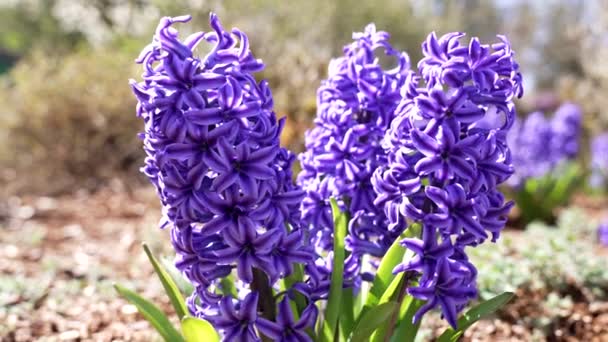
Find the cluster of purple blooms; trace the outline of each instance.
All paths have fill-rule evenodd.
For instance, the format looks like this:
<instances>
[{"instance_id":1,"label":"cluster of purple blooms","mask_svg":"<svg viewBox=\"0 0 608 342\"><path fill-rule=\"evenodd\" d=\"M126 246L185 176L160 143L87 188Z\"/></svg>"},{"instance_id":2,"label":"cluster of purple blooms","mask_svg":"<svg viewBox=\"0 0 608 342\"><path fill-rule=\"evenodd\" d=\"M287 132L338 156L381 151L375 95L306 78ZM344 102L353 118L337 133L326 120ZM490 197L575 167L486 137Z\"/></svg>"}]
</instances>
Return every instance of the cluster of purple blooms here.
<instances>
[{"instance_id":1,"label":"cluster of purple blooms","mask_svg":"<svg viewBox=\"0 0 608 342\"><path fill-rule=\"evenodd\" d=\"M306 192L302 207L303 223L307 225L319 254L318 268L322 271L326 269L323 256L333 250L333 225L329 198L336 198L342 210L350 216L345 244L348 254L345 263L345 286L359 287L361 280L369 280L374 277L362 263L364 255L381 258L405 227L389 230L389 222L382 209L374 205L375 194L371 182L372 173L381 165L386 164L386 155L381 145L385 133L394 117L395 109L401 99L400 90L411 72L408 55L396 50L388 43L389 35L369 24L363 33L353 33L354 42L344 47L344 56L329 61L328 78L323 81L317 93L317 115L314 128L306 133L305 141L306 151L300 155L302 170L298 177L298 182ZM379 53L396 61L396 67L389 69L381 66Z\"/></svg>"},{"instance_id":2,"label":"cluster of purple blooms","mask_svg":"<svg viewBox=\"0 0 608 342\"><path fill-rule=\"evenodd\" d=\"M260 341L259 333L275 341L311 341L306 329L313 328L318 315L316 301L327 298L332 270L333 227L330 199L334 197L349 216L344 286L358 289L362 280L372 280L375 263L408 226L417 222L422 228L420 238L403 239L402 245L415 253L415 257L397 266L393 272L406 272L418 278L418 285L407 289L412 296L427 301L415 316L416 322L429 310L439 305L447 321L455 327L457 314L476 294L476 269L468 260L464 249L498 237L512 203L507 203L496 187L513 173L512 159L506 136L516 120L512 98L522 96L521 76L507 40L499 35L499 42L486 46L474 37L467 46L459 43L464 34L450 33L438 39L433 32L423 44L424 58L413 72L407 55L391 47L388 34L369 25L363 33L353 34L354 42L344 48L344 56L330 62L328 79L319 87L316 127L305 135L307 151L300 156L303 171L295 185L290 167L296 158L278 142L285 121L275 118L271 91L265 81L257 82L253 75L265 66L250 53L247 36L237 28L226 32L214 13L209 20L213 31L195 33L181 41L172 25L189 21L189 16L161 19L152 43L145 48L138 59L144 70L141 82L130 81L138 101L137 112L146 125L141 136L147 156L143 170L156 188L164 209L161 227L171 228L171 239L177 254L176 267L196 286L187 303L191 314L209 320L228 341ZM305 280L280 293L276 282L293 274L296 263L305 271ZM298 291L305 299L305 308L295 315L289 301ZM206 55L198 58L193 50L204 40L212 46ZM398 62L392 69L382 67L378 51ZM225 281L232 274L237 275L236 292ZM565 125L559 134L571 134ZM369 255L375 262L363 263Z\"/></svg>"},{"instance_id":3,"label":"cluster of purple blooms","mask_svg":"<svg viewBox=\"0 0 608 342\"><path fill-rule=\"evenodd\" d=\"M308 340L304 331L316 321L317 309L311 301L296 323L286 298L279 304L279 311L275 320L274 307L266 308L261 318L258 302L263 299L256 287L264 283L270 286L292 273L294 263L312 263L314 255L313 249L304 242L305 235L301 228L299 207L304 194L292 181L291 165L296 157L278 144L284 121L275 117L272 95L266 81L257 82L252 74L265 68L263 63L252 55L246 35L237 29L228 32L223 29L216 15L211 13L210 24L214 31L195 33L181 41L172 25L189 21L189 16L161 19L151 44L144 49L137 61L143 65L143 82L130 81L138 102L137 113L145 121L145 131L141 135L147 156L143 170L155 186L161 199L164 217L161 227L171 227L171 238L177 254L176 265L195 286L195 292L187 299L191 314L209 320L223 333L226 340L260 341L255 329L272 338L280 336ZM235 299L221 281L236 268L238 294ZM194 49L202 40L211 44L211 51L202 58L195 56Z\"/></svg>"},{"instance_id":4,"label":"cluster of purple blooms","mask_svg":"<svg viewBox=\"0 0 608 342\"><path fill-rule=\"evenodd\" d=\"M591 168L590 185L594 188L608 187L608 133L603 133L593 138L591 142L591 159L590 163Z\"/></svg>"},{"instance_id":5,"label":"cluster of purple blooms","mask_svg":"<svg viewBox=\"0 0 608 342\"><path fill-rule=\"evenodd\" d=\"M483 243L490 233L494 242L504 227L512 202L506 203L496 186L506 181L513 172L507 134L516 119L513 98L522 96L522 79L509 44L505 37L499 36L499 41L491 45L481 44L477 38L472 38L467 46L460 43L463 33L450 33L438 38L433 32L422 45L424 57L418 64L418 72L410 74L402 90L402 99L383 143L388 155L388 162L375 171L372 181L377 197L374 203L383 208L392 226L402 228L405 222L421 224L421 237L402 239L402 245L415 253L414 257L397 266L393 271L419 275L417 287L408 287L409 294L426 302L414 316L416 322L432 308L439 306L445 319L455 328L457 321L457 313L472 299L476 297L476 269L466 256L465 248Z\"/></svg>"},{"instance_id":6,"label":"cluster of purple blooms","mask_svg":"<svg viewBox=\"0 0 608 342\"><path fill-rule=\"evenodd\" d=\"M524 120L517 119L512 130L508 133L508 142L512 152L512 161L516 171L512 177L508 180L508 184L514 187L520 187L527 179L541 177L551 173L556 167L567 161L577 157L579 150L579 143L581 132L582 113L580 107L571 103L566 103L559 107L552 118L546 118L542 112L533 112Z\"/></svg>"}]
</instances>

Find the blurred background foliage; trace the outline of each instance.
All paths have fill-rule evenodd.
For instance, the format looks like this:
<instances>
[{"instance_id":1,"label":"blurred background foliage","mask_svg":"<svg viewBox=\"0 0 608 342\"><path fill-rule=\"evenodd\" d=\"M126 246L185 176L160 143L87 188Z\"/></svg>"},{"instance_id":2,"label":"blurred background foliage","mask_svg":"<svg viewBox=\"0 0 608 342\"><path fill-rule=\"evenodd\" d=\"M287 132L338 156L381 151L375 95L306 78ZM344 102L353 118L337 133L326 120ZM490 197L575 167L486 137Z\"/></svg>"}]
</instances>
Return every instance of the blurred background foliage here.
<instances>
[{"instance_id":1,"label":"blurred background foliage","mask_svg":"<svg viewBox=\"0 0 608 342\"><path fill-rule=\"evenodd\" d=\"M1 188L10 193L34 193L55 194L81 188L94 189L117 177L131 185L143 181L136 170L144 158L135 134L141 129L127 80L139 74L133 60L150 39L159 17L192 13L193 21L185 26L181 34L208 29L208 11L218 12L227 27L237 26L248 33L256 56L266 61L267 67L262 76L268 79L274 92L277 114L289 117L282 140L294 151L301 151L303 131L311 126L315 111L315 91L324 76L329 59L340 54L343 46L349 42L352 31L361 31L368 22L375 22L378 28L390 32L395 46L411 53L412 65L420 59L419 46L429 32L463 31L487 40L500 33L508 36L519 56L525 80L527 96L518 104L521 115L537 109L553 109L561 102L569 100L580 104L584 110L584 124L587 137L608 128L608 65L604 61L608 60L608 1L598 0L541 1L475 0L436 1L412 0L383 0L379 1L335 0L283 1L277 0L232 1L210 0L1 0L0 5L0 176Z\"/></svg>"}]
</instances>

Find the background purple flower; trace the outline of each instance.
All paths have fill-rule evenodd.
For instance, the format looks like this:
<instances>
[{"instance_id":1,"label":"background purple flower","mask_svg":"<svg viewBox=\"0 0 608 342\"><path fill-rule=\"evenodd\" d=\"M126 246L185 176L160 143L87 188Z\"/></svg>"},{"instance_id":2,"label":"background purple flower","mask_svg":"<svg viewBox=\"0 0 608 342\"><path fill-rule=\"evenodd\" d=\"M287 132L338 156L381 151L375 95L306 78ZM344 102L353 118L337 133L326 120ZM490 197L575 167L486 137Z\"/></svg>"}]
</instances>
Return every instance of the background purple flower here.
<instances>
[{"instance_id":1,"label":"background purple flower","mask_svg":"<svg viewBox=\"0 0 608 342\"><path fill-rule=\"evenodd\" d=\"M598 227L598 239L601 244L605 246L608 246L608 219L604 219L600 224Z\"/></svg>"},{"instance_id":2,"label":"background purple flower","mask_svg":"<svg viewBox=\"0 0 608 342\"><path fill-rule=\"evenodd\" d=\"M541 177L551 173L556 167L569 160L576 158L579 154L582 123L582 112L579 106L571 103L565 103L558 108L553 117L547 118L542 112L535 112L529 115L524 120L517 119L514 128L508 133L508 139L512 155L512 160L516 170L515 174L509 179L508 184L515 187L521 186L527 179Z\"/></svg>"},{"instance_id":3,"label":"background purple flower","mask_svg":"<svg viewBox=\"0 0 608 342\"><path fill-rule=\"evenodd\" d=\"M524 120L517 119L513 128L508 135L508 142L511 149L512 161L516 170L515 174L508 180L508 184L515 186L521 185L526 179L540 177L550 172L555 165L555 159L556 155L552 150L552 146L549 142L553 141L553 135L550 121L546 119L543 113L539 112L534 112Z\"/></svg>"},{"instance_id":4,"label":"background purple flower","mask_svg":"<svg viewBox=\"0 0 608 342\"><path fill-rule=\"evenodd\" d=\"M603 133L593 138L591 142L591 154L590 169L591 167L590 185L594 188L600 188L608 186L608 133Z\"/></svg>"},{"instance_id":5,"label":"background purple flower","mask_svg":"<svg viewBox=\"0 0 608 342\"><path fill-rule=\"evenodd\" d=\"M571 103L563 103L556 111L552 123L552 129L554 133L553 140L552 142L554 151L560 151L565 159L572 159L577 157L579 152L579 142L581 134L582 122L582 110L578 105Z\"/></svg>"}]
</instances>

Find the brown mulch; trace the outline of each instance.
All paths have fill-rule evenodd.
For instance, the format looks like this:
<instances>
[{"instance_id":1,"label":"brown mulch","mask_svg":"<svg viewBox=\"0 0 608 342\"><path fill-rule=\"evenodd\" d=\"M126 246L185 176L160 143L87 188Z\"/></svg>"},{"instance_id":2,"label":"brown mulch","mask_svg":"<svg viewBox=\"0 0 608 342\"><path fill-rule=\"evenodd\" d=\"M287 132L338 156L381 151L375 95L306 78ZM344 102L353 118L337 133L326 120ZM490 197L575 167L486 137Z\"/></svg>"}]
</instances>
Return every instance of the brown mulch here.
<instances>
[{"instance_id":1,"label":"brown mulch","mask_svg":"<svg viewBox=\"0 0 608 342\"><path fill-rule=\"evenodd\" d=\"M466 331L462 340L467 342L488 341L561 341L576 342L574 341L601 342L608 341L608 302L591 302L582 297L575 300L572 306L549 311L544 303L548 294L543 290L520 289L516 293L516 297L502 310L492 318L479 321ZM439 336L449 326L435 312L424 317L423 328L430 336L425 336L423 340L432 340ZM575 289L571 289L561 296L569 296L578 291Z\"/></svg>"},{"instance_id":2,"label":"brown mulch","mask_svg":"<svg viewBox=\"0 0 608 342\"><path fill-rule=\"evenodd\" d=\"M154 193L149 188L128 192L118 186L100 191L93 195L84 192L57 198L9 198L4 205L4 215L0 214L0 338L1 342L18 341L153 341L160 338L137 312L136 308L117 296L112 287L114 282L136 289L145 296L152 299L171 314L168 303L140 247L142 241L148 242L157 254L170 255L168 233L158 230L159 206Z\"/></svg>"},{"instance_id":3,"label":"brown mulch","mask_svg":"<svg viewBox=\"0 0 608 342\"><path fill-rule=\"evenodd\" d=\"M0 341L156 341L160 338L132 305L117 296L112 287L114 281L136 290L159 305L173 318L173 313L162 289L140 247L141 242L147 241L157 255L172 256L168 233L157 228L160 213L157 198L150 187L128 191L118 184L92 194L84 192L54 198L46 197L31 197L0 199ZM550 318L542 305L547 294L541 291L522 290L517 293L517 298L495 317L477 323L466 332L464 341L608 341L608 303L595 303L582 296L575 296L576 288L562 295L573 298L574 304ZM445 322L432 314L424 324L434 337L445 328ZM585 199L577 199L578 203L584 203ZM540 329L538 321L544 319Z\"/></svg>"},{"instance_id":4,"label":"brown mulch","mask_svg":"<svg viewBox=\"0 0 608 342\"><path fill-rule=\"evenodd\" d=\"M542 291L518 290L516 299L500 312L496 319L483 321L471 328L465 335L469 341L494 340L528 340L541 338L551 341L608 341L608 302L589 302L580 297L571 307L563 308L557 313L550 314L542 304L547 294ZM538 320L547 320L541 328L537 328L537 334L531 334L532 327L539 324ZM570 293L561 296L572 296L577 289L571 289Z\"/></svg>"}]
</instances>

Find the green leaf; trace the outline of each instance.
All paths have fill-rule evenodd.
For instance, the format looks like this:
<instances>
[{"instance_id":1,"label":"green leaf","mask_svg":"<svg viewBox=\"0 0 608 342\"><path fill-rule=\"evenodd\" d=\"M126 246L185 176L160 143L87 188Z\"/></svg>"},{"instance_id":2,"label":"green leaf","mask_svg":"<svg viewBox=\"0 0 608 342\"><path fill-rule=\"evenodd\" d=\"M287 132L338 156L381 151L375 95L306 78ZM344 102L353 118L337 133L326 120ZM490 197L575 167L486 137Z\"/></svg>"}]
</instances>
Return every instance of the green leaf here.
<instances>
[{"instance_id":1,"label":"green leaf","mask_svg":"<svg viewBox=\"0 0 608 342\"><path fill-rule=\"evenodd\" d=\"M183 342L184 340L178 331L173 327L171 323L162 311L151 302L143 298L138 294L119 285L114 284L114 287L119 294L131 303L136 306L138 310L151 325L155 328L165 341L174 342Z\"/></svg>"},{"instance_id":2,"label":"green leaf","mask_svg":"<svg viewBox=\"0 0 608 342\"><path fill-rule=\"evenodd\" d=\"M152 264L154 268L156 273L160 280L175 310L177 315L180 320L187 315L188 311L186 307L185 301L178 287L169 274L159 263L152 254L148 246L144 242L143 248L148 258Z\"/></svg>"},{"instance_id":3,"label":"green leaf","mask_svg":"<svg viewBox=\"0 0 608 342\"><path fill-rule=\"evenodd\" d=\"M379 327L387 322L398 306L398 302L390 301L385 303L375 306L368 310L363 316L353 331L352 335L351 342L361 342L368 341L372 333Z\"/></svg>"},{"instance_id":4,"label":"green leaf","mask_svg":"<svg viewBox=\"0 0 608 342\"><path fill-rule=\"evenodd\" d=\"M393 270L402 260L406 249L399 244L401 239L397 239L391 246L381 260L368 295L366 306L370 307L378 303L381 297L395 277L392 272Z\"/></svg>"},{"instance_id":5,"label":"green leaf","mask_svg":"<svg viewBox=\"0 0 608 342\"><path fill-rule=\"evenodd\" d=\"M396 276L387 288L376 305L381 305L390 301L398 301L399 293L403 286L405 286L405 272L401 272ZM374 332L372 336L372 341L384 341L384 337L387 333L389 326L387 325L381 327ZM361 318L367 312L363 312L359 318ZM413 253L409 249L406 253Z\"/></svg>"},{"instance_id":6,"label":"green leaf","mask_svg":"<svg viewBox=\"0 0 608 342\"><path fill-rule=\"evenodd\" d=\"M353 329L355 323L354 320L354 312L355 306L353 292L353 288L344 289L342 296L342 305L340 317L340 326L342 330L344 337L349 336Z\"/></svg>"},{"instance_id":7,"label":"green leaf","mask_svg":"<svg viewBox=\"0 0 608 342\"><path fill-rule=\"evenodd\" d=\"M194 291L194 287L185 277L175 266L172 260L168 258L160 258L159 260L164 269L165 269L176 284L181 294L190 294Z\"/></svg>"},{"instance_id":8,"label":"green leaf","mask_svg":"<svg viewBox=\"0 0 608 342\"><path fill-rule=\"evenodd\" d=\"M181 328L186 341L187 342L219 342L220 340L219 335L213 327L208 321L202 319L191 317L185 317L181 322Z\"/></svg>"},{"instance_id":9,"label":"green leaf","mask_svg":"<svg viewBox=\"0 0 608 342\"><path fill-rule=\"evenodd\" d=\"M382 304L390 301L394 301L398 303L398 306L401 306L402 301L406 299L406 292L409 282L407 272L402 272L396 277L381 298L379 303ZM373 342L382 342L387 340L387 338L391 335L398 318L398 313L395 313L386 323L378 328L372 335L370 341ZM411 251L407 252L411 254Z\"/></svg>"},{"instance_id":10,"label":"green leaf","mask_svg":"<svg viewBox=\"0 0 608 342\"><path fill-rule=\"evenodd\" d=\"M465 330L480 319L489 315L495 312L513 298L514 294L511 292L505 292L488 300L480 303L468 311L458 319L458 329L453 331L452 327L448 329L439 337L438 342L456 342L463 335Z\"/></svg>"},{"instance_id":11,"label":"green leaf","mask_svg":"<svg viewBox=\"0 0 608 342\"><path fill-rule=\"evenodd\" d=\"M322 332L322 336L325 341L334 341L338 327L338 319L341 307L342 299L344 263L345 254L344 243L346 235L348 219L346 214L341 212L335 199L331 198L331 203L334 225L334 237L333 260L333 264L329 296L325 312L325 320Z\"/></svg>"},{"instance_id":12,"label":"green leaf","mask_svg":"<svg viewBox=\"0 0 608 342\"><path fill-rule=\"evenodd\" d=\"M413 316L424 303L424 301L418 300L411 296L407 296L401 305L398 322L394 332L390 339L391 342L413 342L417 334L420 324L420 322L413 324Z\"/></svg>"},{"instance_id":13,"label":"green leaf","mask_svg":"<svg viewBox=\"0 0 608 342\"><path fill-rule=\"evenodd\" d=\"M395 296L399 289L405 275L405 272L401 272L395 277L384 293L381 297L378 303L381 304L385 303L393 299L395 299Z\"/></svg>"},{"instance_id":14,"label":"green leaf","mask_svg":"<svg viewBox=\"0 0 608 342\"><path fill-rule=\"evenodd\" d=\"M411 224L398 239L396 239L382 259L379 266L368 294L367 300L364 308L362 314L367 310L377 304L385 292L389 287L396 277L392 272L395 266L397 266L403 259L406 250L407 249L400 245L401 240L406 237L413 237L418 235L421 229L419 224Z\"/></svg>"}]
</instances>

